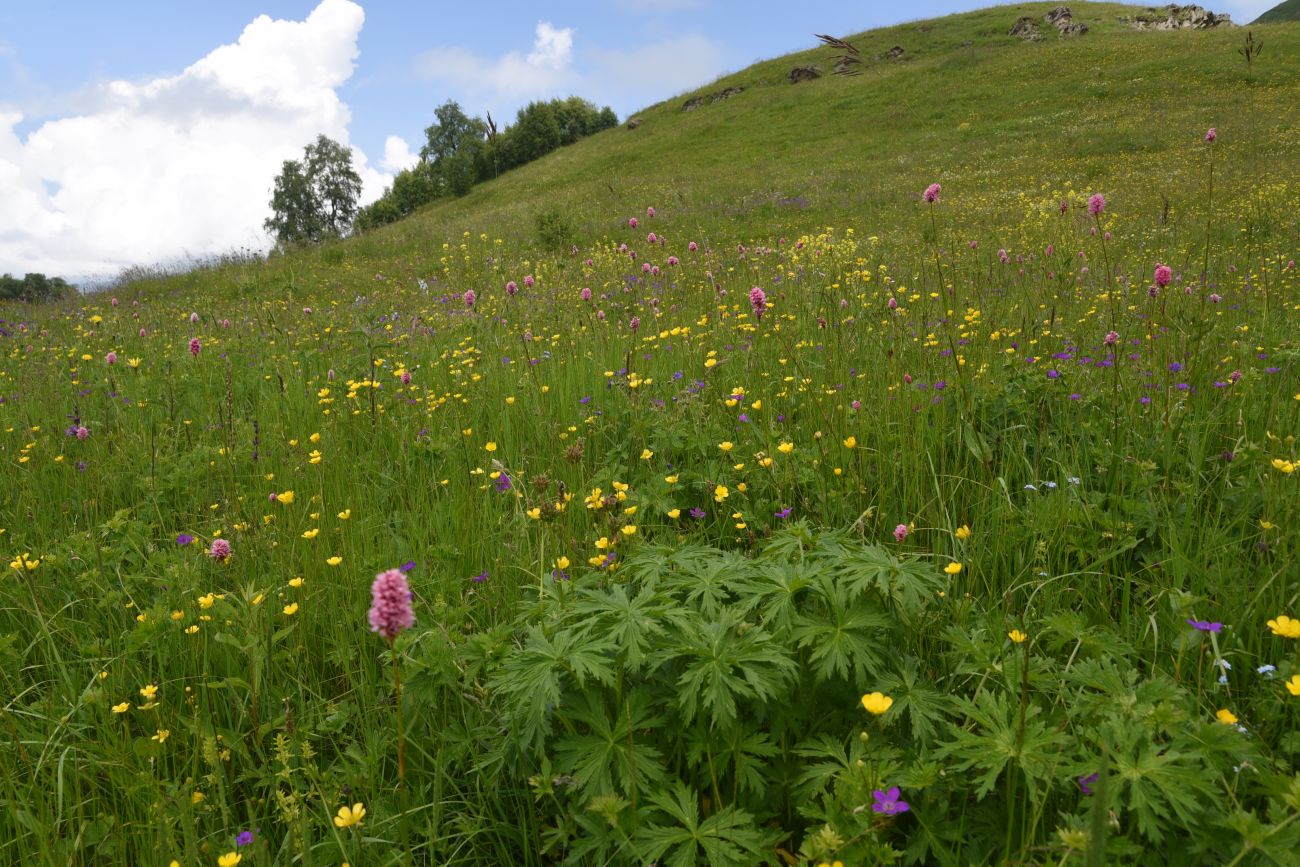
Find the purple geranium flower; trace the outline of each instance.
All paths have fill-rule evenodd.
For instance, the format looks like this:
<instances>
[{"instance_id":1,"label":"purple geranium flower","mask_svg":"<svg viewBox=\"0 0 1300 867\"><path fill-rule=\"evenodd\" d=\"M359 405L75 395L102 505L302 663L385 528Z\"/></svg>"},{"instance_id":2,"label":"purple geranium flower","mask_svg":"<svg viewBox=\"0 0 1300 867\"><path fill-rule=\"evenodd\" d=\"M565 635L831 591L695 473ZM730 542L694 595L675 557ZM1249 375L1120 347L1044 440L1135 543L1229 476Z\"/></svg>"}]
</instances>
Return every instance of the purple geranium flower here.
<instances>
[{"instance_id":1,"label":"purple geranium flower","mask_svg":"<svg viewBox=\"0 0 1300 867\"><path fill-rule=\"evenodd\" d=\"M477 575L471 577L471 581L475 583L484 583L488 579L489 575L488 570L485 568L482 572Z\"/></svg>"},{"instance_id":2,"label":"purple geranium flower","mask_svg":"<svg viewBox=\"0 0 1300 867\"><path fill-rule=\"evenodd\" d=\"M1090 786L1099 780L1099 776L1096 772L1088 775L1076 778L1076 782L1083 795L1087 796L1094 794Z\"/></svg>"},{"instance_id":3,"label":"purple geranium flower","mask_svg":"<svg viewBox=\"0 0 1300 867\"><path fill-rule=\"evenodd\" d=\"M1213 622L1188 618L1185 622L1196 630L1204 632L1217 633L1222 630L1223 624L1220 622Z\"/></svg>"},{"instance_id":4,"label":"purple geranium flower","mask_svg":"<svg viewBox=\"0 0 1300 867\"><path fill-rule=\"evenodd\" d=\"M511 482L509 476L505 473L500 473L497 478L496 483L496 492L503 493L511 490Z\"/></svg>"},{"instance_id":5,"label":"purple geranium flower","mask_svg":"<svg viewBox=\"0 0 1300 867\"><path fill-rule=\"evenodd\" d=\"M399 567L399 571L403 573L408 573L416 567L416 563L413 561L408 561Z\"/></svg>"},{"instance_id":6,"label":"purple geranium flower","mask_svg":"<svg viewBox=\"0 0 1300 867\"><path fill-rule=\"evenodd\" d=\"M886 791L874 790L873 795L875 801L872 805L872 810L878 814L889 815L894 815L910 811L910 807L907 802L900 800L900 788L892 787Z\"/></svg>"},{"instance_id":7,"label":"purple geranium flower","mask_svg":"<svg viewBox=\"0 0 1300 867\"><path fill-rule=\"evenodd\" d=\"M244 846L250 844L254 841L254 831L250 830L243 830L236 836L235 840L236 846Z\"/></svg>"},{"instance_id":8,"label":"purple geranium flower","mask_svg":"<svg viewBox=\"0 0 1300 867\"><path fill-rule=\"evenodd\" d=\"M691 509L689 513L691 517L697 520L704 518L706 514L705 511L697 507Z\"/></svg>"},{"instance_id":9,"label":"purple geranium flower","mask_svg":"<svg viewBox=\"0 0 1300 867\"><path fill-rule=\"evenodd\" d=\"M781 518L783 519L789 517L792 511L791 507L787 507L783 509L774 513L774 517Z\"/></svg>"},{"instance_id":10,"label":"purple geranium flower","mask_svg":"<svg viewBox=\"0 0 1300 867\"><path fill-rule=\"evenodd\" d=\"M187 546L193 542L195 537L189 534L181 533L176 537L176 543L180 546Z\"/></svg>"}]
</instances>

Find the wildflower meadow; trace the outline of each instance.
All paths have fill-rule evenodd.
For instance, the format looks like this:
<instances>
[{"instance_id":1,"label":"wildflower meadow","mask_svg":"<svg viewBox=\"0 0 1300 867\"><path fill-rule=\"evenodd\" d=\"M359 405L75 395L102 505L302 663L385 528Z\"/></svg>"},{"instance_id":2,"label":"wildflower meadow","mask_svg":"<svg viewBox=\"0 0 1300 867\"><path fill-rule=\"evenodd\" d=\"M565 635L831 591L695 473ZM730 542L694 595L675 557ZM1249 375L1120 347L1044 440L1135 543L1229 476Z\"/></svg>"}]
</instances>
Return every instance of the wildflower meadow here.
<instances>
[{"instance_id":1,"label":"wildflower meadow","mask_svg":"<svg viewBox=\"0 0 1300 867\"><path fill-rule=\"evenodd\" d=\"M732 209L762 183L764 159L736 162L731 186L692 194L671 171L605 191L594 155L589 186L547 200L544 174L680 116L670 105L637 130L608 129L433 212L332 246L131 282L60 304L0 306L0 696L0 861L17 864L442 865L1294 864L1300 847L1300 268L1300 183L1294 73L1300 66L1300 31L1287 30L1261 58L1261 82L1141 115L1141 146L1062 157L964 158L960 112L924 159L891 162L854 187L837 170L780 190L836 203ZM1080 128L1024 103L1004 117L1069 149ZM1175 34L1119 34L1105 50L1172 57ZM936 48L929 75L978 69ZM926 38L964 42L961 16ZM1089 79L1087 47L1068 49ZM850 94L866 77L827 84Z\"/></svg>"}]
</instances>

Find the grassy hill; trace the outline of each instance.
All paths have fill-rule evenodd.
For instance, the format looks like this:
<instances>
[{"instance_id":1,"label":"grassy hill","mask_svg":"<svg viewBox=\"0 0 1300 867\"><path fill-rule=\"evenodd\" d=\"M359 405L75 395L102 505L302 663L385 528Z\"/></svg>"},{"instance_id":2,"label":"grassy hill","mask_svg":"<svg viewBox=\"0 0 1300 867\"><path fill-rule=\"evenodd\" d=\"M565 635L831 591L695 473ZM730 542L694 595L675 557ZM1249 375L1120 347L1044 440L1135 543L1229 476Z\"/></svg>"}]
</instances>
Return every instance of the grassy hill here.
<instances>
[{"instance_id":1,"label":"grassy hill","mask_svg":"<svg viewBox=\"0 0 1300 867\"><path fill-rule=\"evenodd\" d=\"M65 304L0 308L0 773L0 862L32 864L942 864L1287 864L1300 844L1300 661L1300 449L1300 170L1300 25L1274 25L1251 79L1237 53L1241 30L1141 34L1123 26L1124 5L1072 4L1089 33L1060 41L1042 19L1051 4L1020 4L858 34L865 74L788 84L794 64L832 65L825 48L761 63L640 113L640 127L605 131L390 227L321 248L134 281ZM1037 20L1045 38L1032 44L1005 35L1021 15ZM731 87L740 93L683 113L685 100Z\"/></svg>"},{"instance_id":2,"label":"grassy hill","mask_svg":"<svg viewBox=\"0 0 1300 867\"><path fill-rule=\"evenodd\" d=\"M1258 24L1290 22L1300 20L1300 0L1282 0L1284 1L1260 15L1254 23Z\"/></svg>"}]
</instances>

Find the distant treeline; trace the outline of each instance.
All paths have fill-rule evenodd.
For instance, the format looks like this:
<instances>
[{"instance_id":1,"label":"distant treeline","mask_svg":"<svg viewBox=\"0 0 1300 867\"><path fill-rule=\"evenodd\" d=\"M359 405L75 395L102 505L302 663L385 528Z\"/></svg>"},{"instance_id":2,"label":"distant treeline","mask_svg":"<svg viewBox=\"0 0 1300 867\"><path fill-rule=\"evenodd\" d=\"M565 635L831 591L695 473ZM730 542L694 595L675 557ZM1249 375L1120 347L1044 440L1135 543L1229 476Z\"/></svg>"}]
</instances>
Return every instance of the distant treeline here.
<instances>
[{"instance_id":1,"label":"distant treeline","mask_svg":"<svg viewBox=\"0 0 1300 867\"><path fill-rule=\"evenodd\" d=\"M426 129L426 144L421 148L419 164L398 173L380 198L357 213L354 228L362 230L396 221L436 198L465 195L475 184L536 159L583 137L619 124L616 114L608 105L602 109L579 97L531 103L518 111L515 123L499 133L489 113L488 120L467 116L455 101L448 101L435 110L436 122Z\"/></svg>"},{"instance_id":2,"label":"distant treeline","mask_svg":"<svg viewBox=\"0 0 1300 867\"><path fill-rule=\"evenodd\" d=\"M40 273L28 273L21 279L6 273L0 277L0 300L18 300L35 303L55 300L75 291L73 286L60 277L49 277Z\"/></svg>"}]
</instances>

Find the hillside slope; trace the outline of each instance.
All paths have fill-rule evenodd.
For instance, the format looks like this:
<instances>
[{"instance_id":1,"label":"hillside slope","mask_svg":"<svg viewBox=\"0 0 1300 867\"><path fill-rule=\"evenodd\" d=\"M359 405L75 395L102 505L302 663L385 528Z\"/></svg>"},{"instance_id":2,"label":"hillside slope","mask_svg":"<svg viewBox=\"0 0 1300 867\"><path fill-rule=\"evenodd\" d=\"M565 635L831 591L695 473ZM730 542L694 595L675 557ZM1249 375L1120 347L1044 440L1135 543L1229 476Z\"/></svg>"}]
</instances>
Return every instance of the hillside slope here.
<instances>
[{"instance_id":1,"label":"hillside slope","mask_svg":"<svg viewBox=\"0 0 1300 867\"><path fill-rule=\"evenodd\" d=\"M1253 23L1260 24L1300 21L1300 0L1282 0L1284 1L1260 15Z\"/></svg>"},{"instance_id":2,"label":"hillside slope","mask_svg":"<svg viewBox=\"0 0 1300 867\"><path fill-rule=\"evenodd\" d=\"M859 76L828 75L792 86L785 76L795 65L814 64L829 74L836 53L822 47L766 61L638 113L640 127L608 130L486 184L460 199L440 201L402 222L334 247L300 252L271 264L272 274L289 265L323 268L321 275L345 277L336 267L346 261L369 270L382 266L416 276L431 262L430 239L486 229L515 241L532 241L537 213L555 207L571 222L578 244L609 234L612 215L652 202L671 203L680 222L729 236L770 237L846 220L876 232L890 232L924 184L935 179L964 195L972 225L1001 220L1020 195L1104 178L1114 195L1135 197L1143 184L1129 182L1170 166L1175 183L1169 190L1142 192L1134 208L1160 212L1167 194L1176 220L1182 163L1194 131L1216 125L1224 132L1225 188L1257 175L1258 165L1294 161L1300 142L1300 28L1276 27L1247 88L1238 28L1175 32L1136 32L1119 21L1134 8L1118 4L1074 3L1074 18L1091 28L1085 36L1058 40L1043 19L1051 3L1015 4L848 36L868 60ZM1007 34L1022 15L1038 19L1047 38L1030 43ZM686 100L740 87L738 95L683 112ZM239 279L255 279L268 273L256 268ZM903 48L901 59L888 58L894 45Z\"/></svg>"}]
</instances>

